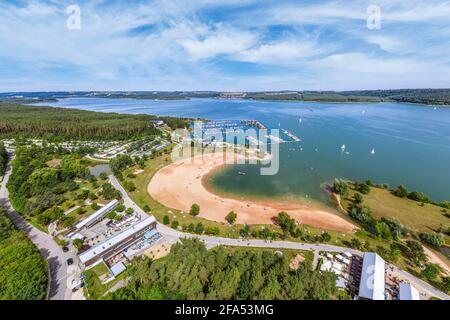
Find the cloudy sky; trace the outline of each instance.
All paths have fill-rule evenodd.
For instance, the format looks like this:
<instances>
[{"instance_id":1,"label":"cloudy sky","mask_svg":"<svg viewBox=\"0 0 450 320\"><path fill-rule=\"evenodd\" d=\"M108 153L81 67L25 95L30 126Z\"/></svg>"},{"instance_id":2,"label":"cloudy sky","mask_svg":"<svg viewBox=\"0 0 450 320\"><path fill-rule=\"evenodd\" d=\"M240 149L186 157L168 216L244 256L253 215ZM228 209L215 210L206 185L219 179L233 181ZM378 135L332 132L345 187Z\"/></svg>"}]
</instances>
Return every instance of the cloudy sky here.
<instances>
[{"instance_id":1,"label":"cloudy sky","mask_svg":"<svg viewBox=\"0 0 450 320\"><path fill-rule=\"evenodd\" d=\"M80 1L43 0L15 1L1 0L0 5L0 91L95 90L312 90L341 90L354 89L450 87L450 1L384 0L362 1L238 0ZM372 4L381 9L381 29L367 28L368 8ZM67 28L67 21L74 21L66 9L70 5L79 5L81 29Z\"/></svg>"}]
</instances>

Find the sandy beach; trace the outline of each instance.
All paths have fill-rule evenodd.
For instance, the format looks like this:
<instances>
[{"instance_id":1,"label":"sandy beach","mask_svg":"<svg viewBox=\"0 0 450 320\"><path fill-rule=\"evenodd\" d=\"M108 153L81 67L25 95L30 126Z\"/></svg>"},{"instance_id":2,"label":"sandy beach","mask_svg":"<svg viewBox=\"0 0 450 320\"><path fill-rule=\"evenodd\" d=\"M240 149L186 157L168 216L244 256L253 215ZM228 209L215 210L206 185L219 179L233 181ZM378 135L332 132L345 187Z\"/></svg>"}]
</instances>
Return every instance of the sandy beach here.
<instances>
[{"instance_id":1,"label":"sandy beach","mask_svg":"<svg viewBox=\"0 0 450 320\"><path fill-rule=\"evenodd\" d=\"M148 192L153 198L168 207L188 212L193 203L197 203L201 207L200 217L220 222L224 222L227 214L231 211L237 212L237 223L258 224L270 224L280 211L285 211L300 223L331 230L350 232L356 228L353 224L332 213L300 203L276 201L248 201L216 195L205 188L203 178L213 170L217 169L226 164L232 164L234 159L233 153L208 154L191 159L180 160L161 169L155 174L148 186Z\"/></svg>"}]
</instances>

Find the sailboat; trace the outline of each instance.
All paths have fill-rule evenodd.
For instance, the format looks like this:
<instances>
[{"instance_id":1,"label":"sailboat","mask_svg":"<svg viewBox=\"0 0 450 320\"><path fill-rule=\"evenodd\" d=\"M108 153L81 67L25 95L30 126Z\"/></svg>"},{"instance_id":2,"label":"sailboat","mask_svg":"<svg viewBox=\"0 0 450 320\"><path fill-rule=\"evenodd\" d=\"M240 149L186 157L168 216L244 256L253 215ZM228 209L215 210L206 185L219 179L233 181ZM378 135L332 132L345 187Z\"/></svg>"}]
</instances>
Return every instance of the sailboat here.
<instances>
[{"instance_id":1,"label":"sailboat","mask_svg":"<svg viewBox=\"0 0 450 320\"><path fill-rule=\"evenodd\" d=\"M375 153L375 149L372 149L371 151L371 155L374 155Z\"/></svg>"},{"instance_id":2,"label":"sailboat","mask_svg":"<svg viewBox=\"0 0 450 320\"><path fill-rule=\"evenodd\" d=\"M298 121L299 121L299 125L300 124L302 123L302 119L300 117Z\"/></svg>"},{"instance_id":3,"label":"sailboat","mask_svg":"<svg viewBox=\"0 0 450 320\"><path fill-rule=\"evenodd\" d=\"M341 147L341 152L344 152L346 148L346 146L344 143Z\"/></svg>"}]
</instances>

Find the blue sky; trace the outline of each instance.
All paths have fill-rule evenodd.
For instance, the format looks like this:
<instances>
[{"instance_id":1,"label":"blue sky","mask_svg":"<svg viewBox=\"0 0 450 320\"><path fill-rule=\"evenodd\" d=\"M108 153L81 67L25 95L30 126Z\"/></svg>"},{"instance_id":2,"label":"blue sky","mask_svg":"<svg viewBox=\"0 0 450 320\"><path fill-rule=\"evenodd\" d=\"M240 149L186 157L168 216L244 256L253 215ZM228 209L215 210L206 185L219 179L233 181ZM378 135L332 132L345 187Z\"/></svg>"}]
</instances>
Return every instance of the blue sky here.
<instances>
[{"instance_id":1,"label":"blue sky","mask_svg":"<svg viewBox=\"0 0 450 320\"><path fill-rule=\"evenodd\" d=\"M363 1L257 1L249 0L91 1L67 1L51 0L9 1L0 2L0 91L101 90L225 90L229 91L274 90L327 90L450 87L450 1L383 0ZM68 5L78 5L81 10L81 29L69 30L66 26ZM369 30L366 25L368 5L377 5L381 10L381 28Z\"/></svg>"}]
</instances>

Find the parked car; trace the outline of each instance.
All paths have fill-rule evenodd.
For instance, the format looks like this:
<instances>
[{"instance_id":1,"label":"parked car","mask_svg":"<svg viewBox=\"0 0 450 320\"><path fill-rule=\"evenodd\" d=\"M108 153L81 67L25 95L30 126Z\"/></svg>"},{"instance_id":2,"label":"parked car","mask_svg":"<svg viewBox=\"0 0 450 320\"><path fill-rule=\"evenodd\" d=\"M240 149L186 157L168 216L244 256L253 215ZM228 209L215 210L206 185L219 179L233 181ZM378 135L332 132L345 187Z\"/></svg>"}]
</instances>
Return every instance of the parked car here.
<instances>
[{"instance_id":1,"label":"parked car","mask_svg":"<svg viewBox=\"0 0 450 320\"><path fill-rule=\"evenodd\" d=\"M67 263L69 266L73 264L73 260L74 259L70 258L68 260L67 258Z\"/></svg>"}]
</instances>

